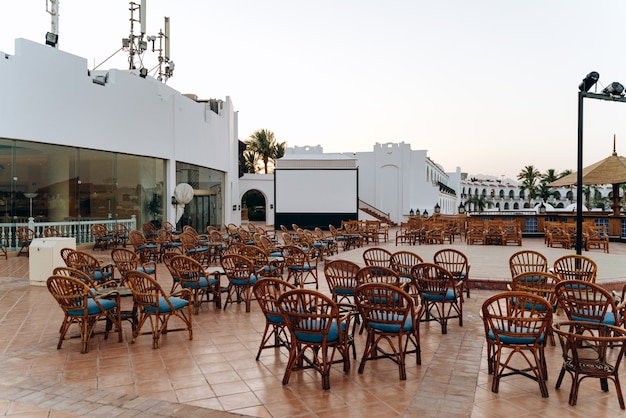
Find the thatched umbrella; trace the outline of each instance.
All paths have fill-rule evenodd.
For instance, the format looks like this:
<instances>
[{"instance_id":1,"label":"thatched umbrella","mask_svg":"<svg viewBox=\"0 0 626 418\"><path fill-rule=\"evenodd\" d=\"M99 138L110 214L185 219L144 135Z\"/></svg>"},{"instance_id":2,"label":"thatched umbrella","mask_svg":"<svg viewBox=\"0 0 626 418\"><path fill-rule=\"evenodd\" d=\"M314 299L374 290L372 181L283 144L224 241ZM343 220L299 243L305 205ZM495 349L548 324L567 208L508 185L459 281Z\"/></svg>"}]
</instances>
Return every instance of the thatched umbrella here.
<instances>
[{"instance_id":1,"label":"thatched umbrella","mask_svg":"<svg viewBox=\"0 0 626 418\"><path fill-rule=\"evenodd\" d=\"M614 140L614 149L612 155L583 169L582 177L584 185L612 184L613 204L613 211L614 215L620 215L620 208L619 185L626 182L626 157L618 156L615 150L615 138ZM550 187L560 187L573 185L577 185L577 173L574 172L549 184Z\"/></svg>"}]
</instances>

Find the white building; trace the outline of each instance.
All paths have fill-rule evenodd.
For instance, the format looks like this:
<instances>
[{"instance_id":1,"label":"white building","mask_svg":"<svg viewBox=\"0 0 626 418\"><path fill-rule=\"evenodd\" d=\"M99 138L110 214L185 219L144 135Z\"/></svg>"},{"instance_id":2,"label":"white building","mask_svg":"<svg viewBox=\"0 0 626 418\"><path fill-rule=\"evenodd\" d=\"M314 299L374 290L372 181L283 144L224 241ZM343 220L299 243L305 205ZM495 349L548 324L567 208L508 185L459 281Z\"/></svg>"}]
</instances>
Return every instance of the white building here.
<instances>
[{"instance_id":1,"label":"white building","mask_svg":"<svg viewBox=\"0 0 626 418\"><path fill-rule=\"evenodd\" d=\"M174 188L180 183L190 183L195 190L194 199L186 205L183 221L203 231L206 226L240 222L238 167L239 144L237 126L237 114L229 97L222 100L194 100L149 76L142 78L137 70L110 70L91 73L86 59L24 39L17 39L13 55L0 51L0 183L0 219L3 237L10 237L12 229L32 216L39 226L51 221L56 224L98 221L113 222L135 219L139 227L144 222L175 222ZM36 193L31 209L25 193Z\"/></svg>"}]
</instances>

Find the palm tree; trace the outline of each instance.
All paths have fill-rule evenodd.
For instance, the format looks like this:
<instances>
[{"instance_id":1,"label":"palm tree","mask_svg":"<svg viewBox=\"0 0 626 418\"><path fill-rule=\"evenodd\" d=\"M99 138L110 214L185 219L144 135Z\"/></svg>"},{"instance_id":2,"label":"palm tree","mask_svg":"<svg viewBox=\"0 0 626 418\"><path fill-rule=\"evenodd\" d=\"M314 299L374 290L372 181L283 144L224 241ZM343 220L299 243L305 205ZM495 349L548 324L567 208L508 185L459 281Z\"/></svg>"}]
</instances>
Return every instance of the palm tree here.
<instances>
[{"instance_id":1,"label":"palm tree","mask_svg":"<svg viewBox=\"0 0 626 418\"><path fill-rule=\"evenodd\" d=\"M469 208L471 203L473 209L471 210L482 211L486 208L491 207L492 201L487 199L485 195L481 194L472 195L465 201L465 206Z\"/></svg>"},{"instance_id":2,"label":"palm tree","mask_svg":"<svg viewBox=\"0 0 626 418\"><path fill-rule=\"evenodd\" d=\"M557 174L555 169L547 169L545 173L541 175L541 181L546 183L547 184L548 184L558 179L562 176L562 172L561 174Z\"/></svg>"},{"instance_id":3,"label":"palm tree","mask_svg":"<svg viewBox=\"0 0 626 418\"><path fill-rule=\"evenodd\" d=\"M256 166L257 162L259 159L256 153L251 151L246 150L243 154L244 159L243 164L244 162L244 172L249 173L256 173Z\"/></svg>"},{"instance_id":4,"label":"palm tree","mask_svg":"<svg viewBox=\"0 0 626 418\"><path fill-rule=\"evenodd\" d=\"M273 132L265 129L260 129L253 132L247 142L247 150L255 154L256 158L263 161L265 175L268 174L268 165L269 161L275 162L275 160L284 156L286 144L285 142L277 143Z\"/></svg>"},{"instance_id":5,"label":"palm tree","mask_svg":"<svg viewBox=\"0 0 626 418\"><path fill-rule=\"evenodd\" d=\"M536 169L531 165L527 166L518 174L517 179L523 182L520 187L521 191L528 190L528 199L530 204L531 200L536 197L537 182L541 177L540 171Z\"/></svg>"}]
</instances>

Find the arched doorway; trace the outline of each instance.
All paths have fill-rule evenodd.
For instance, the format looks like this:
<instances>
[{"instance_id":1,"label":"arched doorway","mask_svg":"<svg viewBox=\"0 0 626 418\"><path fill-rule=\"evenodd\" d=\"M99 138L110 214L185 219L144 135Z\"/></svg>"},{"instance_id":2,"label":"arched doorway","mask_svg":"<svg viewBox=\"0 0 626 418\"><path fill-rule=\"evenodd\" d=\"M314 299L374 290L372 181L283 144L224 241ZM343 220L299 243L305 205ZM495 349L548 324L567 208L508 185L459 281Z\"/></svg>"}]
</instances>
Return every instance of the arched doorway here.
<instances>
[{"instance_id":1,"label":"arched doorway","mask_svg":"<svg viewBox=\"0 0 626 418\"><path fill-rule=\"evenodd\" d=\"M242 210L241 219L247 221L253 221L266 222L266 198L259 190L253 189L244 193L241 200Z\"/></svg>"}]
</instances>

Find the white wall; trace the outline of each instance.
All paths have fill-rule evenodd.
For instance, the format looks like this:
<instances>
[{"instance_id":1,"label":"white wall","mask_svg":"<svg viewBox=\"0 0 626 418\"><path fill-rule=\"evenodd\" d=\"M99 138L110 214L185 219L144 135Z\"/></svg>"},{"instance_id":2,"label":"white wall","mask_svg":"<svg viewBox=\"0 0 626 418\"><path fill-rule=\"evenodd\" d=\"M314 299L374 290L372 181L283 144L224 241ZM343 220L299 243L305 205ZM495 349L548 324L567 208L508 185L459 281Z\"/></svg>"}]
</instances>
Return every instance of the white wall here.
<instances>
[{"instance_id":1,"label":"white wall","mask_svg":"<svg viewBox=\"0 0 626 418\"><path fill-rule=\"evenodd\" d=\"M0 54L0 137L117 152L168 159L168 170L173 170L176 160L226 172L225 207L239 196L237 180L237 119L231 100L227 96L218 115L209 109L208 103L197 102L184 96L170 87L150 77L141 78L135 70L119 70L97 71L99 75L109 74L105 86L93 83L86 59L47 46L23 39L16 39L14 55ZM168 176L168 196L173 194L175 176L169 171ZM225 210L226 224L239 215ZM168 219L172 219L174 214L168 214Z\"/></svg>"}]
</instances>

